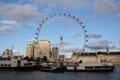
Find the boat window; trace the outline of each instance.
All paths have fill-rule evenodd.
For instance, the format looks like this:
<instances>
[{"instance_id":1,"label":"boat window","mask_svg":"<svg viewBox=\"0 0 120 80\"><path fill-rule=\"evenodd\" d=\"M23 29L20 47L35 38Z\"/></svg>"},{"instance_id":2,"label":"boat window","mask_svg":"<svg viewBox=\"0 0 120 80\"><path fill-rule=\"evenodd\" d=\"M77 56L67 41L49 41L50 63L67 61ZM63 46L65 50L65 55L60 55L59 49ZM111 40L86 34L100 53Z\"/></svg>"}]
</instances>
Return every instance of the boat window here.
<instances>
[{"instance_id":1,"label":"boat window","mask_svg":"<svg viewBox=\"0 0 120 80\"><path fill-rule=\"evenodd\" d=\"M93 68L102 68L102 66L96 66Z\"/></svg>"},{"instance_id":2,"label":"boat window","mask_svg":"<svg viewBox=\"0 0 120 80\"><path fill-rule=\"evenodd\" d=\"M4 65L7 66L7 64Z\"/></svg>"},{"instance_id":3,"label":"boat window","mask_svg":"<svg viewBox=\"0 0 120 80\"><path fill-rule=\"evenodd\" d=\"M93 66L86 66L85 69L93 69Z\"/></svg>"},{"instance_id":4,"label":"boat window","mask_svg":"<svg viewBox=\"0 0 120 80\"><path fill-rule=\"evenodd\" d=\"M10 67L12 65L9 64L8 66Z\"/></svg>"},{"instance_id":5,"label":"boat window","mask_svg":"<svg viewBox=\"0 0 120 80\"><path fill-rule=\"evenodd\" d=\"M0 65L3 66L3 64Z\"/></svg>"},{"instance_id":6,"label":"boat window","mask_svg":"<svg viewBox=\"0 0 120 80\"><path fill-rule=\"evenodd\" d=\"M110 68L110 66L103 66L103 68Z\"/></svg>"}]
</instances>

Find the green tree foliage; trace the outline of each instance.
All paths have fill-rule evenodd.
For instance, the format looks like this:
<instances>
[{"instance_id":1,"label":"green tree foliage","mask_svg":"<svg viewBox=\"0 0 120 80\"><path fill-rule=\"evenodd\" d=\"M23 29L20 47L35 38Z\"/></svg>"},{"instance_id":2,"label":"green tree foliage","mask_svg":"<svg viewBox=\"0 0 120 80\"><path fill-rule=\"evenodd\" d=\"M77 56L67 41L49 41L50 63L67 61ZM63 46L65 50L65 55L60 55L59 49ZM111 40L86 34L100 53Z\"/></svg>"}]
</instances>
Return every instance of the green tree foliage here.
<instances>
[{"instance_id":1,"label":"green tree foliage","mask_svg":"<svg viewBox=\"0 0 120 80\"><path fill-rule=\"evenodd\" d=\"M46 56L43 56L42 62L48 62L48 60Z\"/></svg>"},{"instance_id":2,"label":"green tree foliage","mask_svg":"<svg viewBox=\"0 0 120 80\"><path fill-rule=\"evenodd\" d=\"M35 61L33 57L30 57L28 61Z\"/></svg>"},{"instance_id":3,"label":"green tree foliage","mask_svg":"<svg viewBox=\"0 0 120 80\"><path fill-rule=\"evenodd\" d=\"M25 59L23 60L29 60L29 57L27 56L23 58Z\"/></svg>"},{"instance_id":4,"label":"green tree foliage","mask_svg":"<svg viewBox=\"0 0 120 80\"><path fill-rule=\"evenodd\" d=\"M39 56L36 60L37 63L41 62L41 58Z\"/></svg>"}]
</instances>

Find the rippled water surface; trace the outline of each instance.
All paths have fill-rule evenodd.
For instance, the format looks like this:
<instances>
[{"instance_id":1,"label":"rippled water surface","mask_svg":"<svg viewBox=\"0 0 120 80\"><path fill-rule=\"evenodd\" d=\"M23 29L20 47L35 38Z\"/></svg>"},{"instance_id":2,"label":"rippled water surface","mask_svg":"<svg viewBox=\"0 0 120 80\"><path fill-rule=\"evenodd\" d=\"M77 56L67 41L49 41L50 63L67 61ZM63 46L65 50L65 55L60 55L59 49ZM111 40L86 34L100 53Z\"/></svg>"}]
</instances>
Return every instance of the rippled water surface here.
<instances>
[{"instance_id":1,"label":"rippled water surface","mask_svg":"<svg viewBox=\"0 0 120 80\"><path fill-rule=\"evenodd\" d=\"M0 80L120 80L120 66L117 66L115 71L113 72L99 73L83 72L73 72L57 73L44 72L36 71L32 71L34 72L30 71L25 72L19 71L0 71Z\"/></svg>"}]
</instances>

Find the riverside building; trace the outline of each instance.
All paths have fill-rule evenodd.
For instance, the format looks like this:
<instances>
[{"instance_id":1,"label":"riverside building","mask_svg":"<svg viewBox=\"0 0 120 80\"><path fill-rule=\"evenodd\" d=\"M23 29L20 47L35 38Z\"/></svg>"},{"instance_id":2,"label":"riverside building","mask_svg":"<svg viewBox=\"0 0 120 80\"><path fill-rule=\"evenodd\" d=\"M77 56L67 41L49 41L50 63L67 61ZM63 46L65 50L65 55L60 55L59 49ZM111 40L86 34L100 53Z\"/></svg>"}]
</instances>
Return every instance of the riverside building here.
<instances>
[{"instance_id":1,"label":"riverside building","mask_svg":"<svg viewBox=\"0 0 120 80\"><path fill-rule=\"evenodd\" d=\"M55 60L53 61L58 60L59 50L59 48L57 47L52 47L52 59Z\"/></svg>"},{"instance_id":2,"label":"riverside building","mask_svg":"<svg viewBox=\"0 0 120 80\"><path fill-rule=\"evenodd\" d=\"M6 51L4 51L2 56L3 58L7 58L10 57L11 53L11 50L7 49L4 50Z\"/></svg>"},{"instance_id":3,"label":"riverside building","mask_svg":"<svg viewBox=\"0 0 120 80\"><path fill-rule=\"evenodd\" d=\"M33 44L27 44L26 50L26 54L29 58L32 57L33 57Z\"/></svg>"},{"instance_id":4,"label":"riverside building","mask_svg":"<svg viewBox=\"0 0 120 80\"><path fill-rule=\"evenodd\" d=\"M120 65L120 52L108 52L110 53L106 52L100 52L94 53L96 52L92 52L88 53L73 53L72 58L71 56L71 60L79 62L80 61L82 61L84 63L99 62L97 63L106 62L110 62L115 65Z\"/></svg>"},{"instance_id":5,"label":"riverside building","mask_svg":"<svg viewBox=\"0 0 120 80\"><path fill-rule=\"evenodd\" d=\"M43 58L45 55L48 59L50 56L51 49L51 45L50 41L46 40L40 40L37 46L35 42L34 42L31 44L27 45L26 51L26 55L29 57L34 57L34 59L39 58L37 57Z\"/></svg>"}]
</instances>

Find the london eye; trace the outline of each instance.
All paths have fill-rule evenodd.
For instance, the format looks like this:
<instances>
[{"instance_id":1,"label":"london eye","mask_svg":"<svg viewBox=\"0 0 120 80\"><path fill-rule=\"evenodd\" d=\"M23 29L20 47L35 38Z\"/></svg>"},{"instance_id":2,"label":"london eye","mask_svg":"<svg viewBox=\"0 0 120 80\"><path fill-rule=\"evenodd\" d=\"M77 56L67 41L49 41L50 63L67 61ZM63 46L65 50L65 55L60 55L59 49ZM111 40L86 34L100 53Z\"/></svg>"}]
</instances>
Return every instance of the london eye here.
<instances>
[{"instance_id":1,"label":"london eye","mask_svg":"<svg viewBox=\"0 0 120 80\"><path fill-rule=\"evenodd\" d=\"M62 13L64 14L61 13L57 13L59 14L55 14L45 18L45 19L41 21L41 24L40 22L38 29L37 27L37 32L34 34L36 34L35 41L37 46L39 47L41 45L38 44L40 39L41 31L48 22L52 21L52 20L60 17L65 18L66 18L70 19L78 24L81 30L82 34L82 40L81 45L83 45L79 48L80 50L80 52L84 53L85 51L86 46L87 48L86 42L88 41L87 38L88 34L87 36L87 30L85 29L85 25L84 27L82 20L81 22L81 19L77 18L78 17L73 16L70 14Z\"/></svg>"}]
</instances>

